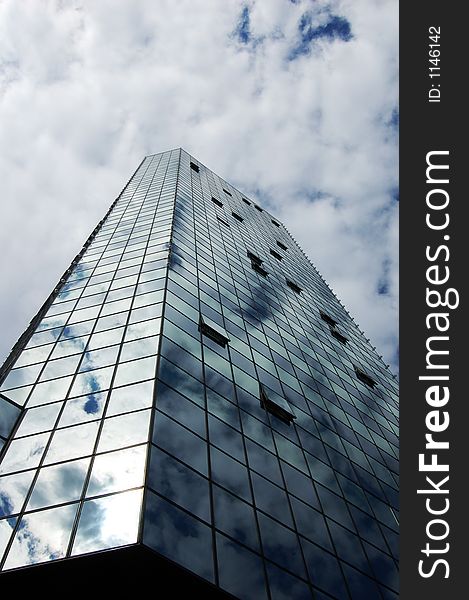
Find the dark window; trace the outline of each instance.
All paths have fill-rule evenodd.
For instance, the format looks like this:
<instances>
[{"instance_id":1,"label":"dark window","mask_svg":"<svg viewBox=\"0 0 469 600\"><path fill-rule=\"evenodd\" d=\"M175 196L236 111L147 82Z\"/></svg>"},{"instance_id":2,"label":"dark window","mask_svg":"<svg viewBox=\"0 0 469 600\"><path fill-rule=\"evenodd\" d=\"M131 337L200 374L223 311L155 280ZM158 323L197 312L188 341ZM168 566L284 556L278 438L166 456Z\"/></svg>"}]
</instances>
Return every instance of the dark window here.
<instances>
[{"instance_id":1,"label":"dark window","mask_svg":"<svg viewBox=\"0 0 469 600\"><path fill-rule=\"evenodd\" d=\"M227 195L232 196L231 192L230 192L224 188L223 189L223 190Z\"/></svg>"},{"instance_id":2,"label":"dark window","mask_svg":"<svg viewBox=\"0 0 469 600\"><path fill-rule=\"evenodd\" d=\"M256 209L260 212L263 212L263 209L257 205L254 205Z\"/></svg>"},{"instance_id":3,"label":"dark window","mask_svg":"<svg viewBox=\"0 0 469 600\"><path fill-rule=\"evenodd\" d=\"M331 326L330 329L332 336L334 337L343 344L346 344L348 338L347 338L339 332L336 328Z\"/></svg>"},{"instance_id":4,"label":"dark window","mask_svg":"<svg viewBox=\"0 0 469 600\"><path fill-rule=\"evenodd\" d=\"M282 242L278 241L277 240L277 245L285 251L287 250L287 246L285 246Z\"/></svg>"},{"instance_id":5,"label":"dark window","mask_svg":"<svg viewBox=\"0 0 469 600\"><path fill-rule=\"evenodd\" d=\"M268 273L265 269L261 268L263 267L257 263L252 262L251 265L254 271L255 271L264 277L267 277Z\"/></svg>"},{"instance_id":6,"label":"dark window","mask_svg":"<svg viewBox=\"0 0 469 600\"><path fill-rule=\"evenodd\" d=\"M203 335L205 335L214 341L221 346L225 347L230 340L230 339L225 329L207 317L201 314L199 324L199 328Z\"/></svg>"},{"instance_id":7,"label":"dark window","mask_svg":"<svg viewBox=\"0 0 469 600\"><path fill-rule=\"evenodd\" d=\"M270 254L276 258L276 259L281 260L282 260L282 256L275 251L271 249L270 252Z\"/></svg>"},{"instance_id":8,"label":"dark window","mask_svg":"<svg viewBox=\"0 0 469 600\"><path fill-rule=\"evenodd\" d=\"M218 221L219 221L225 225L225 226L229 227L229 223L228 223L218 216L217 217Z\"/></svg>"},{"instance_id":9,"label":"dark window","mask_svg":"<svg viewBox=\"0 0 469 600\"><path fill-rule=\"evenodd\" d=\"M301 289L298 285L291 281L287 279L286 281L288 286L289 287L294 291L299 294L302 292L302 287Z\"/></svg>"},{"instance_id":10,"label":"dark window","mask_svg":"<svg viewBox=\"0 0 469 600\"><path fill-rule=\"evenodd\" d=\"M198 173L199 173L199 166L192 162L190 164L191 169L192 169Z\"/></svg>"},{"instance_id":11,"label":"dark window","mask_svg":"<svg viewBox=\"0 0 469 600\"><path fill-rule=\"evenodd\" d=\"M337 321L327 314L322 311L320 311L320 315L322 320L323 320L331 326L334 327L337 325Z\"/></svg>"},{"instance_id":12,"label":"dark window","mask_svg":"<svg viewBox=\"0 0 469 600\"><path fill-rule=\"evenodd\" d=\"M260 384L260 405L272 414L289 425L293 419L297 418L288 402L282 396Z\"/></svg>"},{"instance_id":13,"label":"dark window","mask_svg":"<svg viewBox=\"0 0 469 600\"><path fill-rule=\"evenodd\" d=\"M241 222L243 222L244 218L239 215L234 212L232 212L232 216L236 219Z\"/></svg>"},{"instance_id":14,"label":"dark window","mask_svg":"<svg viewBox=\"0 0 469 600\"><path fill-rule=\"evenodd\" d=\"M263 261L256 255L249 251L247 251L247 255L249 259L250 257L251 262L256 264L261 265Z\"/></svg>"},{"instance_id":15,"label":"dark window","mask_svg":"<svg viewBox=\"0 0 469 600\"><path fill-rule=\"evenodd\" d=\"M247 199L243 198L242 197L243 202L250 206L251 204Z\"/></svg>"},{"instance_id":16,"label":"dark window","mask_svg":"<svg viewBox=\"0 0 469 600\"><path fill-rule=\"evenodd\" d=\"M271 219L272 222L275 226L280 227L280 224L273 219Z\"/></svg>"},{"instance_id":17,"label":"dark window","mask_svg":"<svg viewBox=\"0 0 469 600\"><path fill-rule=\"evenodd\" d=\"M223 207L223 203L217 199L213 197L212 196L212 200L217 206L222 207Z\"/></svg>"},{"instance_id":18,"label":"dark window","mask_svg":"<svg viewBox=\"0 0 469 600\"><path fill-rule=\"evenodd\" d=\"M373 388L376 384L376 381L361 369L355 366L355 371L358 378L359 379L368 386Z\"/></svg>"}]
</instances>

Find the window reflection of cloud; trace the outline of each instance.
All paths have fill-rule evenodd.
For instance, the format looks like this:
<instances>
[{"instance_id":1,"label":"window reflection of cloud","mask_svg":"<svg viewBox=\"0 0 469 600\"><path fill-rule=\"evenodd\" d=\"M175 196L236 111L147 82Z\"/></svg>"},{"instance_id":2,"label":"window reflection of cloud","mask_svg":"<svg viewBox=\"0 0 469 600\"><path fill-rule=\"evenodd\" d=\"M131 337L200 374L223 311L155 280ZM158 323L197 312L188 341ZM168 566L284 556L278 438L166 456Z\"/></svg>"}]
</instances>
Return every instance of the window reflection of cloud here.
<instances>
[{"instance_id":1,"label":"window reflection of cloud","mask_svg":"<svg viewBox=\"0 0 469 600\"><path fill-rule=\"evenodd\" d=\"M29 471L24 473L20 473L0 478L0 516L8 516L20 511L34 475L34 471Z\"/></svg>"},{"instance_id":2,"label":"window reflection of cloud","mask_svg":"<svg viewBox=\"0 0 469 600\"><path fill-rule=\"evenodd\" d=\"M68 326L64 327L60 340L64 340L69 339L77 337L84 336L90 333L94 325L94 320L91 320Z\"/></svg>"},{"instance_id":3,"label":"window reflection of cloud","mask_svg":"<svg viewBox=\"0 0 469 600\"><path fill-rule=\"evenodd\" d=\"M259 544L256 524L254 516L254 510L250 505L242 501L237 497L229 493L217 486L213 486L215 524L217 528L223 531L237 540L255 550L259 551Z\"/></svg>"},{"instance_id":4,"label":"window reflection of cloud","mask_svg":"<svg viewBox=\"0 0 469 600\"><path fill-rule=\"evenodd\" d=\"M119 416L106 419L101 433L97 451L102 452L148 441L148 435L149 423L151 410L145 410L139 412L129 413Z\"/></svg>"},{"instance_id":5,"label":"window reflection of cloud","mask_svg":"<svg viewBox=\"0 0 469 600\"><path fill-rule=\"evenodd\" d=\"M296 534L262 514L258 512L259 518L259 523L264 552L268 558L296 574L301 577L305 578L305 570L298 541Z\"/></svg>"},{"instance_id":6,"label":"window reflection of cloud","mask_svg":"<svg viewBox=\"0 0 469 600\"><path fill-rule=\"evenodd\" d=\"M6 396L8 399L13 401L19 405L23 406L24 405L29 394L33 386L25 386L27 387L17 388L6 392L2 392L2 395Z\"/></svg>"},{"instance_id":7,"label":"window reflection of cloud","mask_svg":"<svg viewBox=\"0 0 469 600\"><path fill-rule=\"evenodd\" d=\"M101 393L91 394L71 400L67 401L59 422L60 427L79 423L99 418L103 412L105 400L105 394Z\"/></svg>"},{"instance_id":8,"label":"window reflection of cloud","mask_svg":"<svg viewBox=\"0 0 469 600\"><path fill-rule=\"evenodd\" d=\"M23 517L10 549L4 568L8 569L57 559L65 556L71 529L74 521L77 505L72 505L29 514Z\"/></svg>"},{"instance_id":9,"label":"window reflection of cloud","mask_svg":"<svg viewBox=\"0 0 469 600\"><path fill-rule=\"evenodd\" d=\"M88 497L94 495L99 495L112 492L121 491L128 488L137 487L143 484L145 460L147 448L146 444L138 447L121 450L97 456L95 459L92 469L91 476L86 495Z\"/></svg>"},{"instance_id":10,"label":"window reflection of cloud","mask_svg":"<svg viewBox=\"0 0 469 600\"><path fill-rule=\"evenodd\" d=\"M76 555L137 542L139 518L142 499L142 489L127 492L100 499L88 501L84 503L73 548L72 555Z\"/></svg>"},{"instance_id":11,"label":"window reflection of cloud","mask_svg":"<svg viewBox=\"0 0 469 600\"><path fill-rule=\"evenodd\" d=\"M92 422L56 431L53 436L44 463L47 464L72 459L91 454L94 444L98 428L99 422Z\"/></svg>"},{"instance_id":12,"label":"window reflection of cloud","mask_svg":"<svg viewBox=\"0 0 469 600\"><path fill-rule=\"evenodd\" d=\"M248 550L232 542L222 535L217 534L217 554L219 569L220 586L232 594L239 598L253 598L260 600L267 597L265 587L263 566L261 558Z\"/></svg>"},{"instance_id":13,"label":"window reflection of cloud","mask_svg":"<svg viewBox=\"0 0 469 600\"><path fill-rule=\"evenodd\" d=\"M212 551L212 541L210 528L153 494L149 493L146 507L143 543L208 580L213 582Z\"/></svg>"},{"instance_id":14,"label":"window reflection of cloud","mask_svg":"<svg viewBox=\"0 0 469 600\"><path fill-rule=\"evenodd\" d=\"M69 340L59 341L55 347L51 355L50 359L60 358L75 354L80 354L83 350L85 346L88 339L88 336L73 338Z\"/></svg>"},{"instance_id":15,"label":"window reflection of cloud","mask_svg":"<svg viewBox=\"0 0 469 600\"><path fill-rule=\"evenodd\" d=\"M148 473L148 485L160 493L206 521L210 521L210 513L208 480L202 477L172 457L156 448L152 446L152 452L150 465Z\"/></svg>"},{"instance_id":16,"label":"window reflection of cloud","mask_svg":"<svg viewBox=\"0 0 469 600\"><path fill-rule=\"evenodd\" d=\"M1 560L14 528L16 524L16 518L10 518L8 519L4 519L0 521L0 560Z\"/></svg>"},{"instance_id":17,"label":"window reflection of cloud","mask_svg":"<svg viewBox=\"0 0 469 600\"><path fill-rule=\"evenodd\" d=\"M90 459L84 459L41 469L27 507L30 510L79 499L81 494L85 477L90 463Z\"/></svg>"},{"instance_id":18,"label":"window reflection of cloud","mask_svg":"<svg viewBox=\"0 0 469 600\"><path fill-rule=\"evenodd\" d=\"M0 474L7 473L19 470L23 470L36 467L39 463L50 434L48 433L41 434L18 440L13 440L8 449L0 465Z\"/></svg>"},{"instance_id":19,"label":"window reflection of cloud","mask_svg":"<svg viewBox=\"0 0 469 600\"><path fill-rule=\"evenodd\" d=\"M155 374L156 360L156 356L148 358L141 359L131 362L118 365L114 383L117 386L123 385L147 379L153 378Z\"/></svg>"},{"instance_id":20,"label":"window reflection of cloud","mask_svg":"<svg viewBox=\"0 0 469 600\"><path fill-rule=\"evenodd\" d=\"M106 414L108 416L148 407L152 406L153 402L153 380L141 383L127 386L112 390Z\"/></svg>"},{"instance_id":21,"label":"window reflection of cloud","mask_svg":"<svg viewBox=\"0 0 469 600\"><path fill-rule=\"evenodd\" d=\"M114 368L113 366L78 374L76 377L70 392L70 397L77 396L86 395L106 389L109 385Z\"/></svg>"},{"instance_id":22,"label":"window reflection of cloud","mask_svg":"<svg viewBox=\"0 0 469 600\"><path fill-rule=\"evenodd\" d=\"M72 380L71 376L70 376L46 382L38 383L31 394L27 404L28 408L64 399L68 389Z\"/></svg>"},{"instance_id":23,"label":"window reflection of cloud","mask_svg":"<svg viewBox=\"0 0 469 600\"><path fill-rule=\"evenodd\" d=\"M53 345L48 345L40 346L36 348L33 348L23 351L20 355L14 366L18 367L39 362L44 360L48 357Z\"/></svg>"},{"instance_id":24,"label":"window reflection of cloud","mask_svg":"<svg viewBox=\"0 0 469 600\"><path fill-rule=\"evenodd\" d=\"M83 360L78 371L85 371L113 364L116 360L119 349L119 346L113 346L93 351L86 351L83 356Z\"/></svg>"},{"instance_id":25,"label":"window reflection of cloud","mask_svg":"<svg viewBox=\"0 0 469 600\"><path fill-rule=\"evenodd\" d=\"M28 385L34 383L42 367L42 363L30 366L22 367L11 371L2 384L1 390L7 390L11 388L19 387L24 385Z\"/></svg>"},{"instance_id":26,"label":"window reflection of cloud","mask_svg":"<svg viewBox=\"0 0 469 600\"><path fill-rule=\"evenodd\" d=\"M41 431L46 431L53 428L56 419L62 406L63 402L56 402L53 404L48 404L27 410L16 432L15 437L19 437L33 433L38 433Z\"/></svg>"},{"instance_id":27,"label":"window reflection of cloud","mask_svg":"<svg viewBox=\"0 0 469 600\"><path fill-rule=\"evenodd\" d=\"M45 368L40 377L40 381L48 380L72 374L74 373L81 357L79 354L71 356L63 357L47 362Z\"/></svg>"}]
</instances>

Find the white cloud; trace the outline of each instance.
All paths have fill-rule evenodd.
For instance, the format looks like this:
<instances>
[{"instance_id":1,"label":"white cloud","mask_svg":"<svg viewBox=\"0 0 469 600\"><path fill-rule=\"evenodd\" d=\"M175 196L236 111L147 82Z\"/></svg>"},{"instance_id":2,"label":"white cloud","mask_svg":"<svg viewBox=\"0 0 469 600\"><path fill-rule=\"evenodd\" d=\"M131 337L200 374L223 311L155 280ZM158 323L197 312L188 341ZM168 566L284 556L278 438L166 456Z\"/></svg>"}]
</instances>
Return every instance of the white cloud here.
<instances>
[{"instance_id":1,"label":"white cloud","mask_svg":"<svg viewBox=\"0 0 469 600\"><path fill-rule=\"evenodd\" d=\"M6 0L0 4L0 75L2 247L0 312L3 330L0 355L5 356L144 155L182 146L209 167L248 194L257 192L285 224L388 362L395 364L397 335L397 206L392 196L397 185L397 134L389 124L397 102L397 3L393 0L365 0L322 2L218 2L214 0L151 1L47 2ZM313 23L324 25L329 14L348 19L353 39L316 39L310 51L289 62L287 58L299 42L298 20L308 10ZM249 7L251 41L243 45L235 35L244 5ZM386 271L386 295L377 293Z\"/></svg>"}]
</instances>

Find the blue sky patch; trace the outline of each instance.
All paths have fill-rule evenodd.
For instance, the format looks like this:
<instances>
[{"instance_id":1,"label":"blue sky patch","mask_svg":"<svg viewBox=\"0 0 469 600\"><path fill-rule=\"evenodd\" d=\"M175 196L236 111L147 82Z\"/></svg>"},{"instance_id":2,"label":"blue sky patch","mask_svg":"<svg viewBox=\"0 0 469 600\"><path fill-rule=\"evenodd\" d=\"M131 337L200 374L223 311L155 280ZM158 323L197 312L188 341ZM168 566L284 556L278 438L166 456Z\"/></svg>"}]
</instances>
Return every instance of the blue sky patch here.
<instances>
[{"instance_id":1,"label":"blue sky patch","mask_svg":"<svg viewBox=\"0 0 469 600\"><path fill-rule=\"evenodd\" d=\"M249 42L251 38L250 27L250 19L249 10L247 6L245 6L242 11L240 19L237 27L235 32L237 35L239 41L245 44Z\"/></svg>"},{"instance_id":2,"label":"blue sky patch","mask_svg":"<svg viewBox=\"0 0 469 600\"><path fill-rule=\"evenodd\" d=\"M298 27L300 35L300 41L290 54L289 60L293 60L301 55L308 54L312 43L316 40L321 38L325 38L330 40L339 39L346 42L352 40L352 36L350 23L343 17L335 15L331 15L329 20L326 24L317 26L313 23L313 19L311 13L304 13L301 17Z\"/></svg>"}]
</instances>

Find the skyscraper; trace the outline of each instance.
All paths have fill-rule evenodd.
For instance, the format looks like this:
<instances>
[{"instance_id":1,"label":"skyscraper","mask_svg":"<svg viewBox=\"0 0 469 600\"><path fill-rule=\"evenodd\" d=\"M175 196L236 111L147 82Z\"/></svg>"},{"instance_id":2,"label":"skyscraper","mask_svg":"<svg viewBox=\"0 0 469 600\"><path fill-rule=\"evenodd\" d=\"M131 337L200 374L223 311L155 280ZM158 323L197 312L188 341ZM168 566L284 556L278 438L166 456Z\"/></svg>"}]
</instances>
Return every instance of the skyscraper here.
<instances>
[{"instance_id":1,"label":"skyscraper","mask_svg":"<svg viewBox=\"0 0 469 600\"><path fill-rule=\"evenodd\" d=\"M114 578L122 577L126 569L169 581L175 586L199 586L209 594L223 591L241 598L397 598L397 514L398 510L397 385L389 370L282 224L278 220L181 149L146 157L13 349L0 373L0 433L4 442L0 465L0 581L40 578L46 573L77 573L116 567Z\"/></svg>"}]
</instances>

